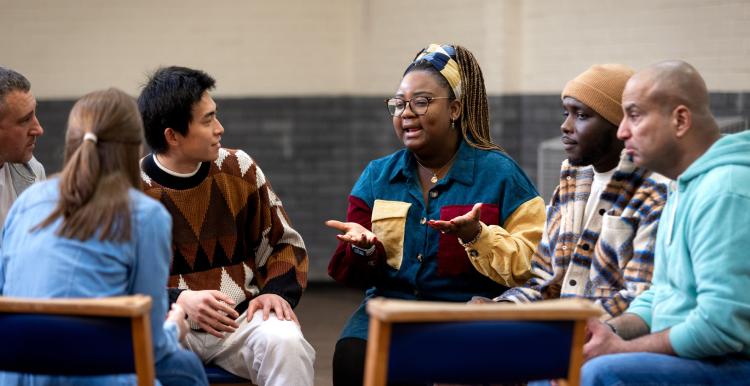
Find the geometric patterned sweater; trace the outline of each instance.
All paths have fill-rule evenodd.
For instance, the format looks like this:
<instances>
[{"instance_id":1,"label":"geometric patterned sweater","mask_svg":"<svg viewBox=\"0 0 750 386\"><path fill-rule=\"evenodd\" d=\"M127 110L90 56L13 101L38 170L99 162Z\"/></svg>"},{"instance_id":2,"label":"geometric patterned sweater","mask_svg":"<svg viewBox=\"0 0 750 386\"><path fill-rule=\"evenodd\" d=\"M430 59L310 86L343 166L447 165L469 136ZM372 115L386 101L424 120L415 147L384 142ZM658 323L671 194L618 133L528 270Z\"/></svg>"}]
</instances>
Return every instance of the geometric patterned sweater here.
<instances>
[{"instance_id":1,"label":"geometric patterned sweater","mask_svg":"<svg viewBox=\"0 0 750 386\"><path fill-rule=\"evenodd\" d=\"M532 258L532 276L525 285L513 288L498 296L495 300L522 303L548 299L576 297L591 300L605 312L602 318L607 319L619 315L627 309L631 301L650 286L654 267L654 253L657 227L667 196L667 178L635 165L627 153L623 150L618 166L603 192L595 198L594 213L589 219L584 218L585 209L590 195L594 174L593 166L572 166L566 159L562 164L560 182L547 209L547 220L541 242Z\"/></svg>"},{"instance_id":2,"label":"geometric patterned sweater","mask_svg":"<svg viewBox=\"0 0 750 386\"><path fill-rule=\"evenodd\" d=\"M182 290L219 290L235 300L235 308L240 314L246 309L249 300L260 294L271 293L284 297L292 307L296 306L307 283L308 259L304 243L299 233L293 229L279 199L275 194L259 166L244 151L220 148L217 160L202 163L197 173L189 177L179 177L166 173L156 165L152 155L146 156L140 164L143 192L161 202L171 214L173 221L173 257L169 281L170 300L174 302Z\"/></svg>"}]
</instances>

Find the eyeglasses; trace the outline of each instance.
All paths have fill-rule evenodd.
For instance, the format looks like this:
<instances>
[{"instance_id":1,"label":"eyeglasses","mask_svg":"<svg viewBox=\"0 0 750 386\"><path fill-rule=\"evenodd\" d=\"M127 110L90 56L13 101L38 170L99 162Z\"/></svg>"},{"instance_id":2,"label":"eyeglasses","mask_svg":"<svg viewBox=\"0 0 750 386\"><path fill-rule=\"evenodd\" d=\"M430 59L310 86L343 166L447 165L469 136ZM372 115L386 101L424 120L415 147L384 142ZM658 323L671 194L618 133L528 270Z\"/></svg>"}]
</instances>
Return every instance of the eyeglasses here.
<instances>
[{"instance_id":1,"label":"eyeglasses","mask_svg":"<svg viewBox=\"0 0 750 386\"><path fill-rule=\"evenodd\" d=\"M388 109L390 114L395 117L400 117L405 110L407 104L409 104L413 113L417 115L425 115L430 103L436 99L450 99L450 97L432 97L418 96L408 100L400 98L389 98L385 100Z\"/></svg>"}]
</instances>

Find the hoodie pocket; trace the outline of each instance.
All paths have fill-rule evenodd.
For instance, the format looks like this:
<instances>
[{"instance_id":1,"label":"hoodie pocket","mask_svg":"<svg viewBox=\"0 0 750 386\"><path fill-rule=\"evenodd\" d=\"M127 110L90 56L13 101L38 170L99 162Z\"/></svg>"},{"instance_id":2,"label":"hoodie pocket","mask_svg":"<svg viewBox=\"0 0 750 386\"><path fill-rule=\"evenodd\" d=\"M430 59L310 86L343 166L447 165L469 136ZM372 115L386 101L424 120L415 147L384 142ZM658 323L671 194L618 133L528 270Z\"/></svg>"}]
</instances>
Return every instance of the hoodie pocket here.
<instances>
[{"instance_id":1,"label":"hoodie pocket","mask_svg":"<svg viewBox=\"0 0 750 386\"><path fill-rule=\"evenodd\" d=\"M386 263L394 269L399 269L403 259L403 249L405 229L407 215L411 204L406 202L382 200L375 200L373 208L371 220L372 224L372 231L384 247L386 254Z\"/></svg>"}]
</instances>

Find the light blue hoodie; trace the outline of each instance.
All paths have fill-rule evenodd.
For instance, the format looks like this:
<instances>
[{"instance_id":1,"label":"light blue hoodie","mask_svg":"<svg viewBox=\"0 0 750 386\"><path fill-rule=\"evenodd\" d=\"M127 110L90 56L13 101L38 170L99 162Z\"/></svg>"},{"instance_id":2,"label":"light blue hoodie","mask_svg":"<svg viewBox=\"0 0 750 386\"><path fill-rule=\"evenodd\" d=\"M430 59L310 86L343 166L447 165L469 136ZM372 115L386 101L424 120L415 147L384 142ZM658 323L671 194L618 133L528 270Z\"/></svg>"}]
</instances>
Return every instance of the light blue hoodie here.
<instances>
[{"instance_id":1,"label":"light blue hoodie","mask_svg":"<svg viewBox=\"0 0 750 386\"><path fill-rule=\"evenodd\" d=\"M635 299L627 311L639 315L654 333L670 328L669 338L675 352L681 357L698 358L736 353L750 358L750 219L750 131L723 137L713 145L678 177L676 190L671 190L658 228L655 253L655 268L652 287Z\"/></svg>"}]
</instances>

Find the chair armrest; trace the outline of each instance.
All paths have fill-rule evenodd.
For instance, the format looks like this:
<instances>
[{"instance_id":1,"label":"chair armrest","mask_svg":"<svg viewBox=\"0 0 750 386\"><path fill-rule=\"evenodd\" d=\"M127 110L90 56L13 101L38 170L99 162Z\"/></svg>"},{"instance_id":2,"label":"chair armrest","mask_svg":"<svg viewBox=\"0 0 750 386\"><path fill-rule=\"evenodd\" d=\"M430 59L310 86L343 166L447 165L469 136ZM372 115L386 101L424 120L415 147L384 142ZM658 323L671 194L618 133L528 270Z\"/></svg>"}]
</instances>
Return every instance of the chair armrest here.
<instances>
[{"instance_id":1,"label":"chair armrest","mask_svg":"<svg viewBox=\"0 0 750 386\"><path fill-rule=\"evenodd\" d=\"M374 298L367 302L367 311L370 317L386 322L474 321L483 320L564 320L577 321L600 316L603 312L589 301L578 299L559 299L520 304L507 303L477 304L471 304L447 302L416 301L378 298Z\"/></svg>"},{"instance_id":2,"label":"chair armrest","mask_svg":"<svg viewBox=\"0 0 750 386\"><path fill-rule=\"evenodd\" d=\"M90 316L132 317L148 313L151 308L151 299L148 295L136 295L101 298L57 298L53 299L11 298L0 296L0 313L33 313Z\"/></svg>"}]
</instances>

